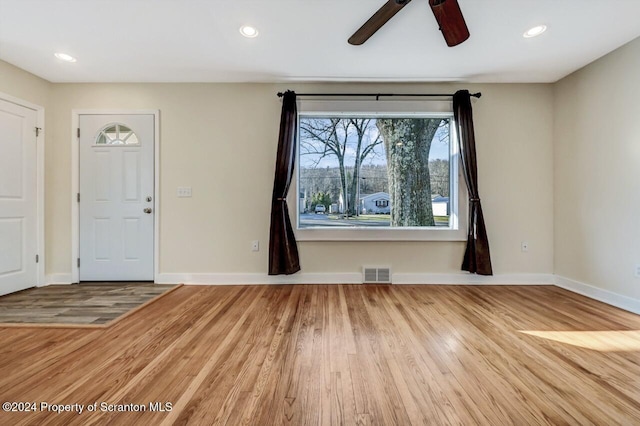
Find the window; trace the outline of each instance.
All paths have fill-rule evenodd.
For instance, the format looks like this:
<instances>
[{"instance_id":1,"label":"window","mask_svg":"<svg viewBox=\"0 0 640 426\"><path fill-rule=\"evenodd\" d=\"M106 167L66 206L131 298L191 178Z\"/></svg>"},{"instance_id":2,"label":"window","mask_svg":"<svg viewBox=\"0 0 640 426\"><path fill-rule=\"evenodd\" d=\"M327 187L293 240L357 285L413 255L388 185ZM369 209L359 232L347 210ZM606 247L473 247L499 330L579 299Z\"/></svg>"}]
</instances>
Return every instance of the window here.
<instances>
[{"instance_id":1,"label":"window","mask_svg":"<svg viewBox=\"0 0 640 426\"><path fill-rule=\"evenodd\" d=\"M457 144L451 111L415 112L397 111L398 105L390 112L382 111L376 102L378 111L357 110L352 106L350 111L317 111L300 108L299 119L298 180L298 208L297 235L299 239L357 240L394 239L454 240L464 239L464 231L459 229ZM318 208L326 214L318 215Z\"/></svg>"},{"instance_id":2,"label":"window","mask_svg":"<svg viewBox=\"0 0 640 426\"><path fill-rule=\"evenodd\" d=\"M95 145L139 145L139 141L137 135L128 127L122 124L111 124L105 127L97 134Z\"/></svg>"}]
</instances>

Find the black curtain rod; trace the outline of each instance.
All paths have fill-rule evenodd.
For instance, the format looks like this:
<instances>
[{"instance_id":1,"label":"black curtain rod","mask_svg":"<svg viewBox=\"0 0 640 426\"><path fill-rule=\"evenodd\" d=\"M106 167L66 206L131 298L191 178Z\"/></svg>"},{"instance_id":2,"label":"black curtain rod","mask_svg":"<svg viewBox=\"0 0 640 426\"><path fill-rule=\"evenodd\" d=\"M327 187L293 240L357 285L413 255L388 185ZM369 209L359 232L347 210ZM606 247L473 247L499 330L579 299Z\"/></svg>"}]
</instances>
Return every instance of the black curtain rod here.
<instances>
[{"instance_id":1,"label":"black curtain rod","mask_svg":"<svg viewBox=\"0 0 640 426\"><path fill-rule=\"evenodd\" d=\"M451 97L455 95L451 94L404 94L382 93L298 93L297 96L316 97L376 97L376 101L381 97L395 97L393 96L402 97ZM477 92L469 95L473 97L480 98L481 96L481 92ZM285 94L282 92L278 92L276 96L281 97Z\"/></svg>"}]
</instances>

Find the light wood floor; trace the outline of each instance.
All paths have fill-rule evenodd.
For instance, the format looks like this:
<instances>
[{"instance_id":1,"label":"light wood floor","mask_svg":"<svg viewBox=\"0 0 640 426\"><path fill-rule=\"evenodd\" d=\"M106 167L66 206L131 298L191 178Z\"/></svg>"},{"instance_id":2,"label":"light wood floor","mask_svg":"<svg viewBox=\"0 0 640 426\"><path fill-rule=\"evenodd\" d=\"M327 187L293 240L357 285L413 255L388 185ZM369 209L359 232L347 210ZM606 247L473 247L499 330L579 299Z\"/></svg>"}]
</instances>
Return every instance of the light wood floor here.
<instances>
[{"instance_id":1,"label":"light wood floor","mask_svg":"<svg viewBox=\"0 0 640 426\"><path fill-rule=\"evenodd\" d=\"M640 425L640 317L553 287L337 286L280 286L182 287L106 330L0 329L0 400L60 404L142 404L171 402L171 412L103 412L63 413L0 413L1 425L52 424L195 424L251 424L262 425L369 424L390 425L429 424L497 425L555 424Z\"/></svg>"}]
</instances>

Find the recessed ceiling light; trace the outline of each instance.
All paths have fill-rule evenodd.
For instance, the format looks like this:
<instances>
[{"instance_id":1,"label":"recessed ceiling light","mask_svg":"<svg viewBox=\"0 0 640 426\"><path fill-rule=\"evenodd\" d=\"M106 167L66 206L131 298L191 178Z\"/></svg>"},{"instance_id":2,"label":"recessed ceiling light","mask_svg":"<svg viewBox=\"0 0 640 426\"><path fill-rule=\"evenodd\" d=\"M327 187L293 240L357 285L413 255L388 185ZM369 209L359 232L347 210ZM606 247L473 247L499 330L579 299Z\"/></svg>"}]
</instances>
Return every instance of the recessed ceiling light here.
<instances>
[{"instance_id":1,"label":"recessed ceiling light","mask_svg":"<svg viewBox=\"0 0 640 426\"><path fill-rule=\"evenodd\" d=\"M240 33L244 36L248 38L254 38L258 36L258 30L254 27L247 25L243 25L245 26L240 27Z\"/></svg>"},{"instance_id":2,"label":"recessed ceiling light","mask_svg":"<svg viewBox=\"0 0 640 426\"><path fill-rule=\"evenodd\" d=\"M57 58L63 61L70 62L76 62L76 58L68 54L59 52L54 54L56 58Z\"/></svg>"},{"instance_id":3,"label":"recessed ceiling light","mask_svg":"<svg viewBox=\"0 0 640 426\"><path fill-rule=\"evenodd\" d=\"M523 35L523 37L528 38L530 38L538 36L545 32L547 28L546 25L539 25L534 27L533 27L526 31Z\"/></svg>"}]
</instances>

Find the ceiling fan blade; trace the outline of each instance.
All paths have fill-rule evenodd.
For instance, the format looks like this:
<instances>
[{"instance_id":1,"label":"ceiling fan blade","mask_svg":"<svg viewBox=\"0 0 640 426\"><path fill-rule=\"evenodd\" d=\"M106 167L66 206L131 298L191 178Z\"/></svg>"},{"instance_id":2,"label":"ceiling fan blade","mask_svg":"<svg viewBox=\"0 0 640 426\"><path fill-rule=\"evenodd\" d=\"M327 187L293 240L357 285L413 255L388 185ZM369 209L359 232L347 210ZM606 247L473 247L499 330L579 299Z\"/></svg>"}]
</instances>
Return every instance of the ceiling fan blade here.
<instances>
[{"instance_id":1,"label":"ceiling fan blade","mask_svg":"<svg viewBox=\"0 0 640 426\"><path fill-rule=\"evenodd\" d=\"M460 8L457 0L429 0L429 4L433 12L448 46L451 47L458 45L468 39L470 34Z\"/></svg>"},{"instance_id":2,"label":"ceiling fan blade","mask_svg":"<svg viewBox=\"0 0 640 426\"><path fill-rule=\"evenodd\" d=\"M388 21L405 6L412 0L389 0L359 29L348 39L348 43L354 45L360 45L365 42Z\"/></svg>"}]
</instances>

